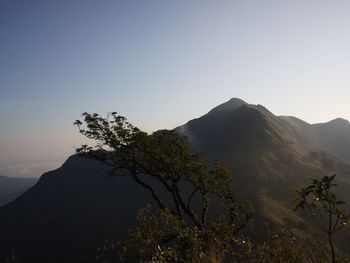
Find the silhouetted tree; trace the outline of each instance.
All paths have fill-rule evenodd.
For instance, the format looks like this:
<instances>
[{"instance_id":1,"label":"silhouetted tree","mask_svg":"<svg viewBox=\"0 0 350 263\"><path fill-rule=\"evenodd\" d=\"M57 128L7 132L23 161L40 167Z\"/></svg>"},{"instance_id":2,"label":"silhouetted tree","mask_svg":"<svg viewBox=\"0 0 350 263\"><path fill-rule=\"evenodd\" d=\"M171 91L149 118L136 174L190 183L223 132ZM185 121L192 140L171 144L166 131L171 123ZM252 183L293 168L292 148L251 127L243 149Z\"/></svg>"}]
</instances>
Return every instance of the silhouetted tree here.
<instances>
[{"instance_id":1,"label":"silhouetted tree","mask_svg":"<svg viewBox=\"0 0 350 263\"><path fill-rule=\"evenodd\" d=\"M336 194L332 191L332 187L335 187L334 181L336 174L331 176L325 176L319 180L320 179L312 179L310 185L297 191L298 197L298 203L294 210L301 209L306 209L311 216L317 221L322 231L327 234L328 239L331 252L332 262L336 262L335 249L333 239L334 234L338 232L343 228L348 226L350 215L343 210L344 201L338 200Z\"/></svg>"},{"instance_id":2,"label":"silhouetted tree","mask_svg":"<svg viewBox=\"0 0 350 263\"><path fill-rule=\"evenodd\" d=\"M209 169L201 154L192 154L189 148L186 137L180 135L174 131L166 130L161 130L149 135L131 124L123 117L114 112L104 118L97 114L83 113L84 120L75 122L82 134L96 142L95 146L82 145L76 152L93 157L110 166L109 175L114 176L130 176L138 184L148 191L161 211L152 216L143 214L139 221L143 222L143 228L138 228L139 234L150 229L158 229L150 246L143 246L144 250L150 249L152 253L145 253L141 256L149 259L159 249L164 249L163 244L172 244L172 249L177 248L173 253L181 253L177 257L186 257L187 249L179 249L180 244L178 241L187 235L187 241L200 240L201 245L197 248L203 252L213 244L212 240L221 240L221 251L228 254L232 252L231 248L235 242L235 237L242 228L244 228L251 216L250 204L238 204L232 189L233 184L231 174L220 162L215 161ZM222 213L215 222L207 222L208 213L213 204L212 200L223 205ZM171 197L171 203L164 201L151 182L152 180L157 182ZM151 228L151 225L159 221L164 227ZM166 231L173 226L180 226L176 231ZM200 263L199 255L202 253L197 253L198 259ZM142 235L146 240L148 235ZM168 245L166 249L171 249Z\"/></svg>"}]
</instances>

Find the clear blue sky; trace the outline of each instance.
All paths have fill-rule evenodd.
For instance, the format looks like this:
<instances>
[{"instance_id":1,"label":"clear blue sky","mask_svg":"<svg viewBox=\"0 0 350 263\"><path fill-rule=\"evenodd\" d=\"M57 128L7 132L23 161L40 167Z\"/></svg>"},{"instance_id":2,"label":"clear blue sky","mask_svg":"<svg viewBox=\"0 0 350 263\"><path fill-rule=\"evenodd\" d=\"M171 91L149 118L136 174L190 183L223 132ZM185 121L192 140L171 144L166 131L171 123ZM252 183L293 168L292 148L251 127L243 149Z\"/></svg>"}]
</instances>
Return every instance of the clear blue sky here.
<instances>
[{"instance_id":1,"label":"clear blue sky","mask_svg":"<svg viewBox=\"0 0 350 263\"><path fill-rule=\"evenodd\" d=\"M153 131L162 128L173 128L205 113L215 106L233 97L239 97L251 103L262 104L278 115L293 115L312 123L327 121L337 117L350 118L350 0L262 1L165 0L115 1L93 0L41 0L0 0L0 174L15 176L39 176L43 171L57 167L83 141L71 123L84 111L104 113L115 110L128 117L133 123L147 131Z\"/></svg>"}]
</instances>

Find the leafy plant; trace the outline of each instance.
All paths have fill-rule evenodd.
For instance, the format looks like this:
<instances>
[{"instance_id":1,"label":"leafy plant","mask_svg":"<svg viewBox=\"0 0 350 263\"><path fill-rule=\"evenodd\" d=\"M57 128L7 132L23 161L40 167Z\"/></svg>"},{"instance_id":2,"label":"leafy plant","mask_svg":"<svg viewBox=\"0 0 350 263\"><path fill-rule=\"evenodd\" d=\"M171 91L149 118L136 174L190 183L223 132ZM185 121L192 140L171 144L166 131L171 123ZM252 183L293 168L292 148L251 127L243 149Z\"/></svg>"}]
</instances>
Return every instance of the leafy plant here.
<instances>
[{"instance_id":1,"label":"leafy plant","mask_svg":"<svg viewBox=\"0 0 350 263\"><path fill-rule=\"evenodd\" d=\"M331 252L331 256L332 262L336 262L335 250L334 245L333 236L338 232L345 227L348 227L350 216L343 209L345 202L338 199L333 189L336 185L334 182L336 175L326 176L320 179L312 179L310 185L297 191L298 197L298 202L294 210L303 209L307 211L311 217L315 219L323 232L327 234L329 244Z\"/></svg>"},{"instance_id":2,"label":"leafy plant","mask_svg":"<svg viewBox=\"0 0 350 263\"><path fill-rule=\"evenodd\" d=\"M232 254L237 242L236 235L244 228L251 217L251 207L249 203L241 204L237 202L234 194L232 177L228 170L220 162L216 161L209 167L204 159L200 154L192 153L185 137L173 131L167 130L161 130L149 135L131 124L123 117L114 112L104 118L97 114L83 113L84 120L75 122L82 134L96 142L94 147L84 145L76 152L100 160L110 167L108 174L112 176L129 176L138 184L148 191L160 210L154 215L142 212L138 219L139 227L129 233L133 244L138 244L138 253L139 260L150 260L160 251L166 251L175 257L180 258L189 263L187 258L190 254L193 262L205 262L203 257L214 247L218 257L224 258ZM214 208L221 211L216 220L208 221L209 211ZM171 198L166 200L157 191L156 185L160 185L163 192L167 193Z\"/></svg>"}]
</instances>

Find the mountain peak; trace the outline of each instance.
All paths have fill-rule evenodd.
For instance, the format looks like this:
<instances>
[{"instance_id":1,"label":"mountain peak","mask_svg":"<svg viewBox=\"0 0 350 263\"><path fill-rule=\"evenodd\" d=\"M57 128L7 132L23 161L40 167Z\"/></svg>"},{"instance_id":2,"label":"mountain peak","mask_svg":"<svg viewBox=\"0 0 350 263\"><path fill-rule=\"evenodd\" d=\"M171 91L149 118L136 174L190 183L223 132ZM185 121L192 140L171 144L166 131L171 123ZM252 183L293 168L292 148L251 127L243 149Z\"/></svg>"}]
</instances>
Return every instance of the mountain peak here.
<instances>
[{"instance_id":1,"label":"mountain peak","mask_svg":"<svg viewBox=\"0 0 350 263\"><path fill-rule=\"evenodd\" d=\"M348 120L341 118L337 118L335 119L330 121L329 124L332 124L340 126L346 126L350 124Z\"/></svg>"},{"instance_id":2,"label":"mountain peak","mask_svg":"<svg viewBox=\"0 0 350 263\"><path fill-rule=\"evenodd\" d=\"M242 99L233 97L234 98L232 98L228 101L225 103L241 103L246 104L248 103L243 100Z\"/></svg>"},{"instance_id":3,"label":"mountain peak","mask_svg":"<svg viewBox=\"0 0 350 263\"><path fill-rule=\"evenodd\" d=\"M247 104L246 102L238 98L231 98L231 99L224 103L219 105L211 110L209 113L211 114L214 113L218 113L228 111L233 111L242 106Z\"/></svg>"}]
</instances>

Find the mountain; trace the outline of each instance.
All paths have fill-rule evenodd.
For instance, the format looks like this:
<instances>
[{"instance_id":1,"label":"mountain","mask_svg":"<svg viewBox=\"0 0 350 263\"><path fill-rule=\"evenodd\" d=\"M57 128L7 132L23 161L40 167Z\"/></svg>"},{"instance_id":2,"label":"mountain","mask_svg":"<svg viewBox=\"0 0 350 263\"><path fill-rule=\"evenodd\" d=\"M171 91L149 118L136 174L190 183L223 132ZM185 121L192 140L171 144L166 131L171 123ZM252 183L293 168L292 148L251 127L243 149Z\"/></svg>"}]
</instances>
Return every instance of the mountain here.
<instances>
[{"instance_id":1,"label":"mountain","mask_svg":"<svg viewBox=\"0 0 350 263\"><path fill-rule=\"evenodd\" d=\"M69 158L59 169L43 174L37 184L11 203L0 208L0 262L13 251L20 258L20 262L95 262L96 248L106 237L122 237L126 235L128 227L133 224L138 208L143 207L145 200L149 199L148 195L128 177L110 178L103 176L106 168L97 161L76 156Z\"/></svg>"},{"instance_id":2,"label":"mountain","mask_svg":"<svg viewBox=\"0 0 350 263\"><path fill-rule=\"evenodd\" d=\"M34 185L37 180L36 178L25 178L11 177L1 176L0 174L0 206L1 206L12 201L27 190L32 186Z\"/></svg>"},{"instance_id":3,"label":"mountain","mask_svg":"<svg viewBox=\"0 0 350 263\"><path fill-rule=\"evenodd\" d=\"M188 137L192 150L196 152L202 152L208 161L217 159L224 163L231 169L234 179L234 185L238 200L250 200L254 208L254 221L247 231L256 238L263 236L270 229L278 229L283 225L287 224L300 232L306 231L316 235L317 231L306 226L307 222L300 216L292 211L294 194L295 189L306 184L309 177L318 177L327 174L337 173L338 191L342 199L350 203L350 123L339 119L323 124L309 124L294 117L276 116L261 105L251 105L239 99L233 99L215 108L202 117L190 121L175 130ZM61 168L44 174L36 185L12 202L0 208L0 260L14 250L23 262L95 262L94 257L97 246L108 237L122 238L126 236L128 228L134 225L136 211L147 202L152 202L149 194L127 177L118 177L110 178L103 175L106 167L94 160L72 155ZM338 248L346 251L350 244L349 237L343 237L337 243Z\"/></svg>"},{"instance_id":4,"label":"mountain","mask_svg":"<svg viewBox=\"0 0 350 263\"><path fill-rule=\"evenodd\" d=\"M348 121L343 119L336 119L332 121L324 124L320 124L314 125L316 131L321 140L327 148L331 151L335 153L340 157L348 161L350 160L350 125Z\"/></svg>"},{"instance_id":5,"label":"mountain","mask_svg":"<svg viewBox=\"0 0 350 263\"><path fill-rule=\"evenodd\" d=\"M339 118L326 123L322 123L311 125L298 119L294 117L285 117L279 117L287 122L297 130L299 134L301 134L305 137L314 142L318 142L318 149L325 149L329 152L333 153L339 158L343 159L346 161L350 161L350 123L346 120Z\"/></svg>"},{"instance_id":6,"label":"mountain","mask_svg":"<svg viewBox=\"0 0 350 263\"><path fill-rule=\"evenodd\" d=\"M215 108L214 114L212 111L198 119L192 120L177 129L181 133L187 135L193 150L204 153L209 161L217 159L228 165L233 173L237 195L242 199L251 200L254 206L256 223L254 233L260 233L265 229L273 229L284 223L298 225L304 220L292 212L294 193L296 189L308 183L309 178L337 173L339 195L345 200L350 200L350 148L348 143L350 138L350 123L337 120L328 123L311 125L294 117L276 116L261 105L251 105L232 98L231 100ZM261 223L267 226L261 228Z\"/></svg>"}]
</instances>

